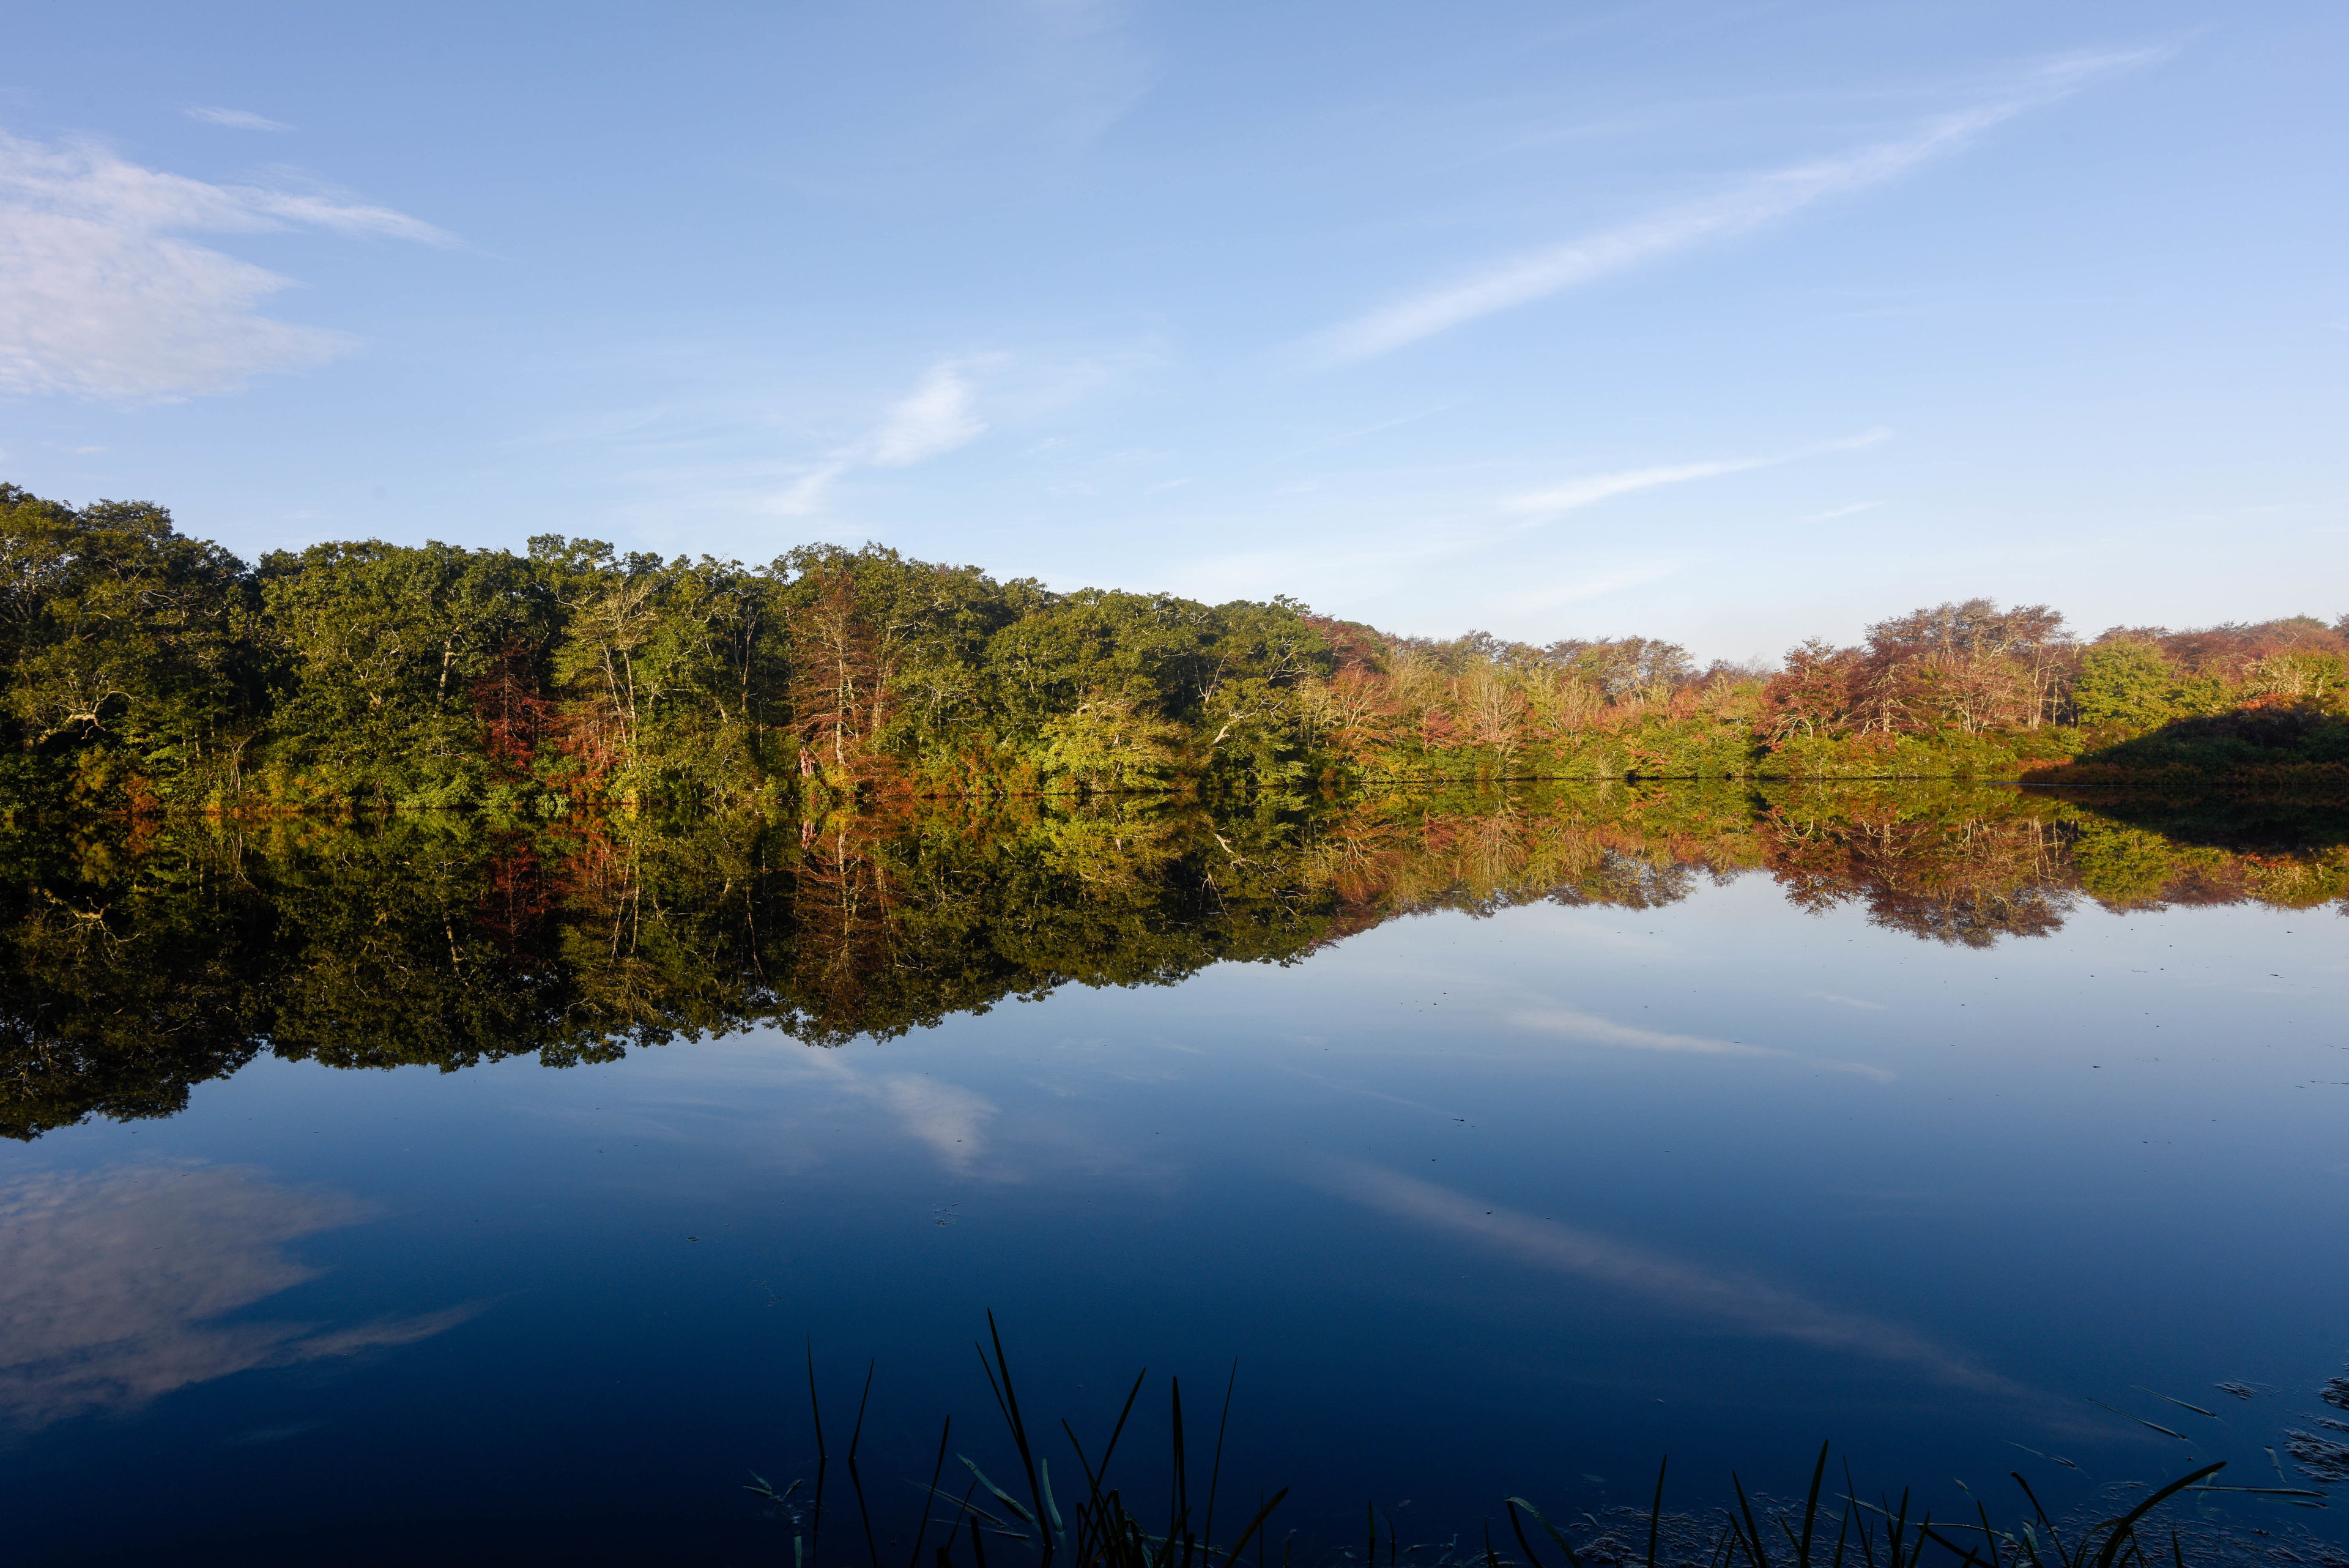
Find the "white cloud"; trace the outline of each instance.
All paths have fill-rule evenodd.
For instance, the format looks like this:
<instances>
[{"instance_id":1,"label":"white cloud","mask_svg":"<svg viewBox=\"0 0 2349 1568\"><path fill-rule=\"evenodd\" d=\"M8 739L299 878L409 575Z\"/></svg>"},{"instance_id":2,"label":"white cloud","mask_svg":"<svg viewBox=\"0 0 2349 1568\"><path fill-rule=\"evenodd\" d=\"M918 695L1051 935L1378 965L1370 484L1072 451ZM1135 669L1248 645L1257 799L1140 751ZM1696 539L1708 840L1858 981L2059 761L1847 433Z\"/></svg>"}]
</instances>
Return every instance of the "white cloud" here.
<instances>
[{"instance_id":1,"label":"white cloud","mask_svg":"<svg viewBox=\"0 0 2349 1568\"><path fill-rule=\"evenodd\" d=\"M853 464L843 459L833 459L799 476L789 485L768 500L768 510L784 516L806 516L821 510L825 494L832 483L847 472Z\"/></svg>"},{"instance_id":2,"label":"white cloud","mask_svg":"<svg viewBox=\"0 0 2349 1568\"><path fill-rule=\"evenodd\" d=\"M869 461L876 466L894 467L909 465L957 448L977 438L987 427L975 410L976 391L958 361L947 361L931 369L913 393L889 410L888 417L868 441Z\"/></svg>"},{"instance_id":3,"label":"white cloud","mask_svg":"<svg viewBox=\"0 0 2349 1568\"><path fill-rule=\"evenodd\" d=\"M1862 449L1889 439L1890 431L1878 428L1853 437L1819 443L1790 452L1755 458L1720 460L1640 468L1584 477L1548 488L1505 499L1500 504L1506 513L1549 515L1579 509L1616 496L1653 488L1784 464L1814 456Z\"/></svg>"},{"instance_id":4,"label":"white cloud","mask_svg":"<svg viewBox=\"0 0 2349 1568\"><path fill-rule=\"evenodd\" d=\"M289 132L294 127L247 110L205 106L190 106L184 111L189 117L204 123L231 129L268 132Z\"/></svg>"},{"instance_id":5,"label":"white cloud","mask_svg":"<svg viewBox=\"0 0 2349 1568\"><path fill-rule=\"evenodd\" d=\"M419 1341L464 1321L476 1310L470 1306L324 1331L315 1324L252 1321L233 1314L319 1274L285 1250L295 1240L363 1219L364 1210L342 1194L289 1189L237 1168L158 1164L89 1173L39 1173L0 1185L0 1418L32 1428L87 1412L125 1413L180 1387L257 1367L285 1365Z\"/></svg>"},{"instance_id":6,"label":"white cloud","mask_svg":"<svg viewBox=\"0 0 2349 1568\"><path fill-rule=\"evenodd\" d=\"M1578 509L1622 494L1767 466L1779 459L1717 460L1713 461L1641 468L1585 477L1546 490L1508 498L1502 503L1503 510L1519 513L1556 514Z\"/></svg>"},{"instance_id":7,"label":"white cloud","mask_svg":"<svg viewBox=\"0 0 2349 1568\"><path fill-rule=\"evenodd\" d=\"M1988 130L2036 107L2054 102L2099 78L2163 58L2167 50L2138 50L2069 58L2038 70L2014 89L1971 108L1928 121L1906 137L1768 173L1712 197L1663 210L1622 226L1542 250L1367 314L1326 333L1319 347L1327 359L1348 362L1375 357L1484 316L1524 304L1708 240L1745 233L1828 198L1881 184L1968 146Z\"/></svg>"},{"instance_id":8,"label":"white cloud","mask_svg":"<svg viewBox=\"0 0 2349 1568\"><path fill-rule=\"evenodd\" d=\"M440 244L454 243L444 231L392 209L313 192L252 185L218 185L133 164L92 141L42 144L0 134L0 390L143 401L230 390L256 374L313 366L351 348L354 340L342 334L258 315L256 305L288 279L182 237L190 234L267 232L299 226Z\"/></svg>"},{"instance_id":9,"label":"white cloud","mask_svg":"<svg viewBox=\"0 0 2349 1568\"><path fill-rule=\"evenodd\" d=\"M785 516L805 516L820 512L831 485L858 467L906 467L965 446L988 429L978 410L978 389L969 372L1004 363L1009 356L994 354L943 360L927 370L909 395L889 407L880 423L865 436L834 452L766 499L766 510Z\"/></svg>"}]
</instances>

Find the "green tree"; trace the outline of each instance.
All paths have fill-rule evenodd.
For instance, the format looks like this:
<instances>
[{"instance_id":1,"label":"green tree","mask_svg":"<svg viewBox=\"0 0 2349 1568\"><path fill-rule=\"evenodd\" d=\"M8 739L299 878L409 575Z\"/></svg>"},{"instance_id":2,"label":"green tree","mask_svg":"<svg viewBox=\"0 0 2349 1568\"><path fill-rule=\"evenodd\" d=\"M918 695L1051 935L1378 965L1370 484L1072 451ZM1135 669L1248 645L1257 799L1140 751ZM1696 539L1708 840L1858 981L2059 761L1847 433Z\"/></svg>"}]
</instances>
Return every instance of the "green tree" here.
<instances>
[{"instance_id":1,"label":"green tree","mask_svg":"<svg viewBox=\"0 0 2349 1568\"><path fill-rule=\"evenodd\" d=\"M20 749L68 753L86 774L118 762L169 787L175 781L191 787L233 771L256 723L254 594L243 563L220 546L179 536L166 510L150 504L103 502L78 509L0 484L0 654L7 672L5 720Z\"/></svg>"},{"instance_id":2,"label":"green tree","mask_svg":"<svg viewBox=\"0 0 2349 1568\"><path fill-rule=\"evenodd\" d=\"M2118 639L2092 646L2082 654L2072 692L2083 723L2096 727L2117 725L2140 729L2152 728L2178 715L2178 673L2162 649L2148 641Z\"/></svg>"},{"instance_id":3,"label":"green tree","mask_svg":"<svg viewBox=\"0 0 2349 1568\"><path fill-rule=\"evenodd\" d=\"M282 670L270 756L280 789L443 806L476 801L487 781L484 717L476 707L476 683L515 663L535 671L560 624L554 596L533 563L497 550L472 551L435 542L414 548L369 541L324 545L264 557L260 575L268 631Z\"/></svg>"},{"instance_id":4,"label":"green tree","mask_svg":"<svg viewBox=\"0 0 2349 1568\"><path fill-rule=\"evenodd\" d=\"M1092 789L1164 789L1173 781L1183 761L1184 728L1139 707L1128 697L1096 694L1068 713L1047 721L1041 731L1041 770L1046 777Z\"/></svg>"},{"instance_id":5,"label":"green tree","mask_svg":"<svg viewBox=\"0 0 2349 1568\"><path fill-rule=\"evenodd\" d=\"M2344 661L2339 655L2323 651L2297 650L2267 656L2251 664L2245 670L2247 684L2254 691L2295 701L2323 703L2340 695L2344 686Z\"/></svg>"}]
</instances>

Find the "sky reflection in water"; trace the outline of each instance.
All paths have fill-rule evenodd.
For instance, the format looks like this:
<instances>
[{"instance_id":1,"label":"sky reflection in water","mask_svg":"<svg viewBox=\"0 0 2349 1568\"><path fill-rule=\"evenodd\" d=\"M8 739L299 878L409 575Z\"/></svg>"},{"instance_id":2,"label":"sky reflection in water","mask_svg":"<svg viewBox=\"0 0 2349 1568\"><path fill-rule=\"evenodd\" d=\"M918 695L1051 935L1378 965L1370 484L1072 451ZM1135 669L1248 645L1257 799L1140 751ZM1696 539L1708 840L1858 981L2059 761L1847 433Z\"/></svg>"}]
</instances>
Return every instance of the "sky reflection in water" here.
<instances>
[{"instance_id":1,"label":"sky reflection in water","mask_svg":"<svg viewBox=\"0 0 2349 1568\"><path fill-rule=\"evenodd\" d=\"M465 1560L524 1544L597 1562L664 1544L697 1561L749 1561L781 1540L738 1482L802 1474L812 1458L801 1380L808 1339L836 1403L878 1358L867 1464L892 1490L926 1465L943 1411L982 1465L1004 1459L968 1343L996 1310L1032 1407L1100 1432L1139 1366L1181 1375L1195 1405L1239 1362L1229 1475L1298 1490L1288 1521L1309 1540L1350 1541L1366 1496L1438 1539L1517 1491L1569 1511L1637 1495L1667 1449L1692 1505L1720 1491L1729 1466L1787 1490L1823 1436L1849 1452L1864 1483L1987 1486L2018 1465L2066 1499L2223 1457L2242 1484L2308 1484L2283 1451L2349 1351L2343 947L2336 907L2115 908L2075 898L2041 936L1936 942L1844 902L1807 914L1765 868L1717 867L1651 907L1510 899L1385 919L1283 965L1217 964L1168 987L1062 990L886 1040L811 1047L769 1026L550 1072L528 1061L355 1073L263 1055L160 1121L90 1121L0 1150L0 1399L8 1413L6 1502L34 1559L307 1561L322 1530ZM2326 1529L2331 1514L2271 1509L2253 1522Z\"/></svg>"}]
</instances>

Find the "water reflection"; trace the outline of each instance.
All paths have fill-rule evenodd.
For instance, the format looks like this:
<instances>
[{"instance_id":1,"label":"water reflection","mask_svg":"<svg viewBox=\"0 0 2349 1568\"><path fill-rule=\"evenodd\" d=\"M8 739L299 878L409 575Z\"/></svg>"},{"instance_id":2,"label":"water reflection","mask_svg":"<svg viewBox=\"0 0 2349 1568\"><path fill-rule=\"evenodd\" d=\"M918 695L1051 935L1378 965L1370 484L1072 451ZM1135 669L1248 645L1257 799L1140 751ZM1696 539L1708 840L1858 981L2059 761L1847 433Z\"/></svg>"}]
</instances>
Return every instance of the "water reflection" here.
<instances>
[{"instance_id":1,"label":"water reflection","mask_svg":"<svg viewBox=\"0 0 2349 1568\"><path fill-rule=\"evenodd\" d=\"M1707 1268L1554 1220L1479 1201L1446 1187L1355 1162L1337 1161L1330 1165L1330 1189L1382 1213L1507 1256L1547 1272L1594 1281L1681 1315L1715 1322L1744 1334L1779 1339L1913 1368L1948 1385L2038 1407L2051 1402L1913 1329L1818 1303L1751 1274Z\"/></svg>"},{"instance_id":2,"label":"water reflection","mask_svg":"<svg viewBox=\"0 0 2349 1568\"><path fill-rule=\"evenodd\" d=\"M36 1428L85 1414L124 1415L177 1389L241 1372L415 1343L462 1322L474 1309L464 1307L340 1328L290 1322L224 1321L233 1313L316 1278L320 1271L290 1254L290 1242L363 1219L359 1204L337 1193L282 1186L248 1168L157 1162L88 1173L42 1172L0 1186L0 1416L19 1428Z\"/></svg>"},{"instance_id":3,"label":"water reflection","mask_svg":"<svg viewBox=\"0 0 2349 1568\"><path fill-rule=\"evenodd\" d=\"M1570 1010L1551 1008L1516 1012L1507 1016L1514 1025L1603 1047L1673 1054L1779 1060L1857 1075L1881 1082L1890 1082L1895 1075L1871 1064L1814 1057L1781 1048L1754 1045L1736 1041L1670 1033L1632 1026Z\"/></svg>"},{"instance_id":4,"label":"water reflection","mask_svg":"<svg viewBox=\"0 0 2349 1568\"><path fill-rule=\"evenodd\" d=\"M1124 801L1081 813L1022 805L812 822L579 823L532 833L450 819L233 827L181 825L72 837L16 824L0 835L0 1129L22 1139L87 1118L171 1116L194 1084L233 1072L260 1051L348 1068L430 1064L447 1070L526 1053L551 1065L612 1059L628 1049L769 1024L812 1044L895 1034L1066 985L1170 984L1221 961L1288 962L1394 918L1439 909L1485 913L1536 901L1640 910L1681 901L1701 882L1764 875L1805 910L1858 904L1878 926L1975 949L2052 933L2081 899L2122 910L2251 900L2309 909L2349 894L2349 828L2339 810L2114 799L2074 802L2008 790L1846 788L1784 792L1612 785L1505 796L1297 803L1220 814L1181 803ZM976 1092L905 1077L866 1087L953 1170L979 1158L996 1106ZM1518 1022L1600 1047L1731 1055L1764 1054L1874 1077L1879 1068L1635 1026L1543 1002Z\"/></svg>"}]
</instances>

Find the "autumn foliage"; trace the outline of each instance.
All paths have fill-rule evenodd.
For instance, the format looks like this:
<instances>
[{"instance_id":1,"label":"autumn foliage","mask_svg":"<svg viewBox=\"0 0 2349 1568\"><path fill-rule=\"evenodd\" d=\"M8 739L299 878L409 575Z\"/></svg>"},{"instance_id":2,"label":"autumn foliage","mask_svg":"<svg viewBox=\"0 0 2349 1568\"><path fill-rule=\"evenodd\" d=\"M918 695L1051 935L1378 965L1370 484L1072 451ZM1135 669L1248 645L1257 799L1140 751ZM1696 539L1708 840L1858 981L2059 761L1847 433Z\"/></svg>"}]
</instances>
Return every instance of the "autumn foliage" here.
<instances>
[{"instance_id":1,"label":"autumn foliage","mask_svg":"<svg viewBox=\"0 0 2349 1568\"><path fill-rule=\"evenodd\" d=\"M176 533L167 512L144 503L72 507L0 485L0 552L13 570L0 601L0 805L254 814L432 807L547 817L595 803L813 812L843 800L1145 793L1266 797L1472 778L1999 776L2080 763L2092 770L2296 768L2349 763L2344 624L2302 618L2186 631L2123 627L2084 642L2049 606L1953 601L1876 621L1855 645L1805 640L1774 667L1696 662L1680 644L1643 636L1567 637L1535 645L1476 632L1448 640L1392 635L1281 598L1209 605L1165 594L1048 588L871 547L800 546L764 565L618 552L604 542L543 535L524 553L358 541L272 554L255 566Z\"/></svg>"}]
</instances>

